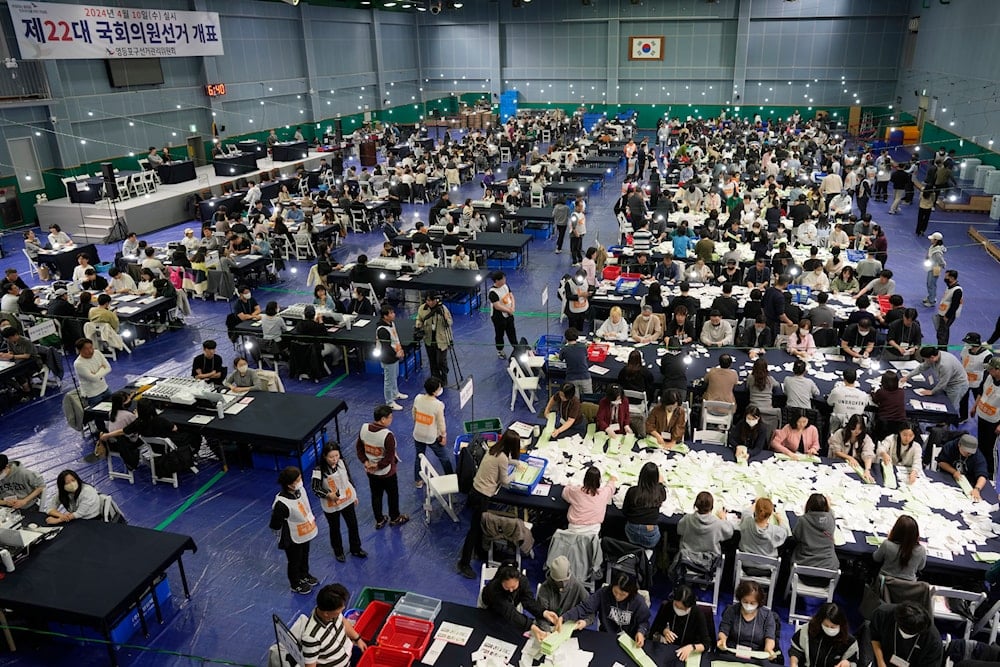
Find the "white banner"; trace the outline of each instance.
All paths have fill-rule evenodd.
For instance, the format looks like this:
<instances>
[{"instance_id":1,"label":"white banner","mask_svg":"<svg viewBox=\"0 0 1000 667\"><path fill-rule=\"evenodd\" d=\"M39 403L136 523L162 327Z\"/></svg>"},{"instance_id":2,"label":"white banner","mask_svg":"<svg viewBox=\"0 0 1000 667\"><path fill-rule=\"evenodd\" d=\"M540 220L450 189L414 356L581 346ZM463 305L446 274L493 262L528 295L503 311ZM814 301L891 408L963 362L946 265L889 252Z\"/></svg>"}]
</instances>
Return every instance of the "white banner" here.
<instances>
[{"instance_id":1,"label":"white banner","mask_svg":"<svg viewBox=\"0 0 1000 667\"><path fill-rule=\"evenodd\" d=\"M211 56L224 54L218 13L149 9L138 9L16 1L9 1L9 8L22 59L88 59Z\"/></svg>"}]
</instances>

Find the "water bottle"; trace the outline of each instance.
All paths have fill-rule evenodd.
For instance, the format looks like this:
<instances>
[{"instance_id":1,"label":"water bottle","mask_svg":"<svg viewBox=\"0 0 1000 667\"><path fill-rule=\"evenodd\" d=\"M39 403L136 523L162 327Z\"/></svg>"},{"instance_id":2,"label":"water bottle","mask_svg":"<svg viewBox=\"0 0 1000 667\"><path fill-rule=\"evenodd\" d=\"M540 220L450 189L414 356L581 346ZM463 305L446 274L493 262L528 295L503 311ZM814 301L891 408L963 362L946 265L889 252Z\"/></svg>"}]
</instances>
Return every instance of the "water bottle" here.
<instances>
[{"instance_id":1,"label":"water bottle","mask_svg":"<svg viewBox=\"0 0 1000 667\"><path fill-rule=\"evenodd\" d=\"M224 419L225 411L224 413L223 401L216 402L217 414L218 419Z\"/></svg>"},{"instance_id":2,"label":"water bottle","mask_svg":"<svg viewBox=\"0 0 1000 667\"><path fill-rule=\"evenodd\" d=\"M12 572L16 569L12 558L8 549L4 549L0 551L0 561L2 561L3 565L7 572Z\"/></svg>"}]
</instances>

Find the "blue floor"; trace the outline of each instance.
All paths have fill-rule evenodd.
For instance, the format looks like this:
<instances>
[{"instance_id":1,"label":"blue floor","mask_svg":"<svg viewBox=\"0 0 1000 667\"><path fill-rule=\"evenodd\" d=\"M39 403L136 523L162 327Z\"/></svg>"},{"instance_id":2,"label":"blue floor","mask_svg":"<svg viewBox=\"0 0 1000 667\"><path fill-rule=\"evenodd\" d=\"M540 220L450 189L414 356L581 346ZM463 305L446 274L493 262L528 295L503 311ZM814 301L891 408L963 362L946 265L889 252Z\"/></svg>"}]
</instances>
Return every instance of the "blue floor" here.
<instances>
[{"instance_id":1,"label":"blue floor","mask_svg":"<svg viewBox=\"0 0 1000 667\"><path fill-rule=\"evenodd\" d=\"M133 524L154 527L171 520L165 529L194 536L199 551L184 557L193 597L184 601L176 568L170 572L175 618L163 627L153 627L150 638L133 638L142 648L123 648L120 654L125 664L141 665L262 664L272 637L271 613L288 620L311 609L313 599L288 592L283 557L267 524L276 485L273 472L232 469L207 489L201 489L219 469L205 467L197 477L185 477L179 489L150 485L148 478L138 477L134 487L123 481L108 481L104 464L85 465L81 437L65 425L58 393L2 416L1 450L40 472L50 483L60 469L73 468L101 491L113 494ZM361 466L348 457L360 491L359 519L368 560L337 564L326 541L326 525L312 546L311 571L325 583L342 582L353 593L368 585L411 590L452 601L474 605L477 584L455 575L454 566L466 523L454 524L438 510L430 527L422 522L421 495L412 485L412 419L406 410L397 414L392 428L401 442L401 504L413 521L402 527L375 531ZM510 382L492 347L492 329L485 311L455 318L455 336L462 373L475 375L474 409L460 410L457 391L444 393L450 439L461 433L461 422L474 417L529 418L523 403L509 411ZM988 337L1000 310L995 281L1000 275L997 263L965 235L969 223L996 231L986 216L935 213L928 231L941 230L949 247L948 265L959 270L966 296L964 313L952 330L952 344L958 344L965 332L975 330ZM185 329L159 336L113 364L112 388L146 372L186 375L203 339L216 338L227 364L233 356L223 328L227 304L192 300L193 315ZM517 333L532 342L541 334L562 332L562 326L541 304L541 291L570 269L570 254L553 255L554 239L532 243L528 268L508 273L518 304ZM923 261L927 240L913 236L917 206L904 206L899 216L886 216L887 204L872 203L869 209L889 234L889 265L907 304L919 307L924 332L933 332L929 309L918 306L925 292ZM345 445L352 448L355 434L382 398L382 376L353 374L330 387L336 376L318 384L286 380L287 391L343 398L350 408L340 421ZM103 646L55 643L49 638L18 633L19 652L0 658L2 665L103 665L108 660ZM598 238L606 245L616 242L617 224L611 209L619 193L620 177L589 196L587 246ZM292 261L281 284L255 290L260 304L273 299L285 304L306 300L312 293L305 285L309 264ZM340 252L345 260L363 252L378 254L380 234L350 235ZM0 264L26 270L17 234L3 237L5 257ZM182 224L144 237L150 242L180 240ZM412 396L420 391L425 374L417 373L399 387ZM406 220L426 219L427 206L405 206ZM452 201L480 195L479 185L465 184ZM544 549L527 566L533 582L538 580ZM202 494L178 516L174 513L199 489ZM113 257L113 248L101 247L102 260Z\"/></svg>"}]
</instances>

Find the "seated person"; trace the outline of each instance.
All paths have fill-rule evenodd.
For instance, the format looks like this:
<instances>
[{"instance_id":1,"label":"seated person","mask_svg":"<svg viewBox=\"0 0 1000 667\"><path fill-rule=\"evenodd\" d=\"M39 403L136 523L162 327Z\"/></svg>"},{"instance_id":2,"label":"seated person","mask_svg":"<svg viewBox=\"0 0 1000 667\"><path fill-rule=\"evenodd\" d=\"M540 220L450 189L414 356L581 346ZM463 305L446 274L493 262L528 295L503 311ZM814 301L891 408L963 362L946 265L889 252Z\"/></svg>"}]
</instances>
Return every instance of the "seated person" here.
<instances>
[{"instance_id":1,"label":"seated person","mask_svg":"<svg viewBox=\"0 0 1000 667\"><path fill-rule=\"evenodd\" d=\"M538 625L539 621L544 620L561 629L562 621L553 611L544 609L532 594L530 584L514 563L504 563L497 571L496 575L482 590L482 602L484 607L500 617L504 622L513 626L519 632L530 632L538 642L542 640L549 634ZM518 610L518 606L530 613L530 617Z\"/></svg>"},{"instance_id":2,"label":"seated person","mask_svg":"<svg viewBox=\"0 0 1000 667\"><path fill-rule=\"evenodd\" d=\"M586 431L586 420L581 411L580 399L576 395L576 387L568 382L563 384L557 392L552 395L543 412L543 417L547 418L549 414L554 412L557 416L557 425L551 435L552 440L575 435L583 436Z\"/></svg>"},{"instance_id":3,"label":"seated person","mask_svg":"<svg viewBox=\"0 0 1000 667\"><path fill-rule=\"evenodd\" d=\"M322 316L317 313L313 306L307 306L304 310L304 318L296 323L290 333L293 338L302 342L309 342L317 345L321 345L320 352L325 361L333 365L339 364L343 356L341 348L324 340L328 335L327 329L322 323Z\"/></svg>"},{"instance_id":4,"label":"seated person","mask_svg":"<svg viewBox=\"0 0 1000 667\"><path fill-rule=\"evenodd\" d=\"M789 652L791 667L833 667L854 664L859 661L858 643L851 635L847 617L842 607L834 602L822 603L807 625L799 628L794 634Z\"/></svg>"},{"instance_id":5,"label":"seated person","mask_svg":"<svg viewBox=\"0 0 1000 667\"><path fill-rule=\"evenodd\" d=\"M456 246L451 258L451 268L468 270L478 268L478 263L468 255L464 246L460 244Z\"/></svg>"},{"instance_id":6,"label":"seated person","mask_svg":"<svg viewBox=\"0 0 1000 667\"><path fill-rule=\"evenodd\" d=\"M90 267L85 270L83 280L79 282L81 289L94 292L100 292L105 290L108 286L108 282L104 277L99 275L94 268Z\"/></svg>"},{"instance_id":7,"label":"seated person","mask_svg":"<svg viewBox=\"0 0 1000 667\"><path fill-rule=\"evenodd\" d=\"M708 563L715 557L721 555L721 543L734 535L734 527L726 518L725 511L722 507L714 511L714 497L709 491L702 491L697 494L694 504L695 512L685 514L680 520L677 527L679 539L679 551L676 562Z\"/></svg>"},{"instance_id":8,"label":"seated person","mask_svg":"<svg viewBox=\"0 0 1000 667\"><path fill-rule=\"evenodd\" d=\"M660 319L652 313L652 308L648 303L642 307L642 312L634 321L631 328L631 336L634 341L638 343L659 342L663 337L662 325Z\"/></svg>"},{"instance_id":9,"label":"seated person","mask_svg":"<svg viewBox=\"0 0 1000 667\"><path fill-rule=\"evenodd\" d=\"M639 392L645 395L647 401L652 401L655 394L656 385L652 374L645 365L644 359L640 350L633 349L629 354L625 367L619 372L617 380L622 389L628 391Z\"/></svg>"},{"instance_id":10,"label":"seated person","mask_svg":"<svg viewBox=\"0 0 1000 667\"><path fill-rule=\"evenodd\" d=\"M91 519L98 518L100 514L100 500L98 492L93 486L82 481L78 474L72 470L63 470L57 477L57 493L53 496L47 513L46 524L53 525L67 523L76 519Z\"/></svg>"},{"instance_id":11,"label":"seated person","mask_svg":"<svg viewBox=\"0 0 1000 667\"><path fill-rule=\"evenodd\" d=\"M163 438L168 438L173 442L177 449L193 459L192 436L187 432L178 430L176 424L158 414L153 401L137 401L136 419L122 428L104 433L99 436L99 443L106 443L112 439L118 439L124 436L133 436ZM192 465L191 470L196 473L198 469Z\"/></svg>"},{"instance_id":12,"label":"seated person","mask_svg":"<svg viewBox=\"0 0 1000 667\"><path fill-rule=\"evenodd\" d=\"M719 624L717 647L721 650L735 651L739 647L745 647L753 651L763 651L773 657L775 653L775 618L773 612L762 604L767 599L759 585L751 581L740 581L734 593L735 602L724 610Z\"/></svg>"},{"instance_id":13,"label":"seated person","mask_svg":"<svg viewBox=\"0 0 1000 667\"><path fill-rule=\"evenodd\" d=\"M344 313L345 309L342 303L332 297L328 292L326 287L322 285L316 285L314 289L314 295L313 304L317 311L324 311L328 313Z\"/></svg>"},{"instance_id":14,"label":"seated person","mask_svg":"<svg viewBox=\"0 0 1000 667\"><path fill-rule=\"evenodd\" d=\"M986 485L988 478L987 464L985 457L978 447L978 440L974 435L964 434L959 438L948 443L943 447L936 460L940 470L951 475L957 482L964 476L972 488L970 495L974 500L981 500L980 490Z\"/></svg>"},{"instance_id":15,"label":"seated person","mask_svg":"<svg viewBox=\"0 0 1000 667\"><path fill-rule=\"evenodd\" d=\"M45 484L40 474L23 466L19 461L10 461L5 454L0 453L0 506L8 507L17 510L40 511L41 497L45 489Z\"/></svg>"},{"instance_id":16,"label":"seated person","mask_svg":"<svg viewBox=\"0 0 1000 667\"><path fill-rule=\"evenodd\" d=\"M743 511L739 527L740 537L739 548L742 552L774 558L779 558L779 549L786 541L789 535L789 529L782 519L782 514L775 514L773 501L765 496L756 499L751 508ZM753 576L770 575L766 568L753 568L746 571Z\"/></svg>"},{"instance_id":17,"label":"seated person","mask_svg":"<svg viewBox=\"0 0 1000 667\"><path fill-rule=\"evenodd\" d=\"M828 456L833 459L843 459L856 469L861 469L858 459L863 462L863 477L869 483L873 481L870 472L871 466L875 456L875 450L873 441L867 433L864 417L860 414L852 414L843 427L831 433L828 445Z\"/></svg>"},{"instance_id":18,"label":"seated person","mask_svg":"<svg viewBox=\"0 0 1000 667\"><path fill-rule=\"evenodd\" d=\"M744 348L762 350L771 347L774 341L774 336L766 322L766 318L762 313L758 313L754 319L753 324L745 327L739 342L740 347Z\"/></svg>"},{"instance_id":19,"label":"seated person","mask_svg":"<svg viewBox=\"0 0 1000 667\"><path fill-rule=\"evenodd\" d=\"M683 442L686 426L686 413L681 404L681 393L675 389L667 389L662 392L659 403L650 412L647 418L645 426L647 434L655 439L659 446L669 449L675 444Z\"/></svg>"},{"instance_id":20,"label":"seated person","mask_svg":"<svg viewBox=\"0 0 1000 667\"><path fill-rule=\"evenodd\" d=\"M752 456L767 450L770 440L768 427L760 421L760 410L755 406L751 405L746 408L743 420L734 421L728 432L727 442L729 447L737 452L737 457L742 458L741 447L746 449L746 456Z\"/></svg>"},{"instance_id":21,"label":"seated person","mask_svg":"<svg viewBox=\"0 0 1000 667\"><path fill-rule=\"evenodd\" d=\"M801 410L793 408L789 410L789 422L775 432L771 441L771 449L778 453L787 455L794 460L798 460L798 454L818 455L820 447L819 433L816 427L810 424L808 416Z\"/></svg>"},{"instance_id":22,"label":"seated person","mask_svg":"<svg viewBox=\"0 0 1000 667\"><path fill-rule=\"evenodd\" d=\"M669 600L663 601L651 626L652 640L677 647L674 653L679 661L686 661L692 653L703 653L711 648L711 640L710 633L705 617L698 608L696 596L691 588L683 584L674 588Z\"/></svg>"},{"instance_id":23,"label":"seated person","mask_svg":"<svg viewBox=\"0 0 1000 667\"><path fill-rule=\"evenodd\" d=\"M883 604L874 611L871 620L871 647L878 665L920 665L935 666L943 663L943 647L941 638L928 611L918 603L908 601L897 604Z\"/></svg>"},{"instance_id":24,"label":"seated person","mask_svg":"<svg viewBox=\"0 0 1000 667\"><path fill-rule=\"evenodd\" d=\"M693 318L689 318L689 313L686 305L679 305L673 311L673 315L666 325L665 334L665 338L677 338L682 345L686 345L694 342L694 338L695 332L694 327Z\"/></svg>"},{"instance_id":25,"label":"seated person","mask_svg":"<svg viewBox=\"0 0 1000 667\"><path fill-rule=\"evenodd\" d=\"M738 320L738 301L732 296L733 286L734 283L726 281L722 286L722 295L714 299L711 306L711 310L717 310L724 320Z\"/></svg>"},{"instance_id":26,"label":"seated person","mask_svg":"<svg viewBox=\"0 0 1000 667\"><path fill-rule=\"evenodd\" d=\"M239 288L240 296L235 305L234 312L238 319L242 321L253 320L259 320L261 317L261 309L259 305L252 296L249 286L244 285Z\"/></svg>"},{"instance_id":27,"label":"seated person","mask_svg":"<svg viewBox=\"0 0 1000 667\"><path fill-rule=\"evenodd\" d=\"M112 294L132 294L136 289L136 284L133 278L126 272L121 271L118 267L111 267L108 272L110 280L107 291Z\"/></svg>"},{"instance_id":28,"label":"seated person","mask_svg":"<svg viewBox=\"0 0 1000 667\"><path fill-rule=\"evenodd\" d=\"M874 349L876 338L876 332L869 317L864 317L857 322L859 323L848 325L840 342L842 353L850 359L860 359L869 358Z\"/></svg>"},{"instance_id":29,"label":"seated person","mask_svg":"<svg viewBox=\"0 0 1000 667\"><path fill-rule=\"evenodd\" d=\"M539 588L537 596L538 603L545 609L550 609L557 614L563 613L577 606L587 598L588 592L581 582L572 574L569 559L565 556L557 556L549 565L547 578ZM543 629L551 630L552 625L546 622ZM605 505L610 498L609 494L603 498ZM613 483L609 486L613 490Z\"/></svg>"},{"instance_id":30,"label":"seated person","mask_svg":"<svg viewBox=\"0 0 1000 667\"><path fill-rule=\"evenodd\" d=\"M709 321L704 324L701 333L700 342L707 347L724 347L733 345L734 333L732 325L727 321L723 320L719 311L713 309L709 314Z\"/></svg>"},{"instance_id":31,"label":"seated person","mask_svg":"<svg viewBox=\"0 0 1000 667\"><path fill-rule=\"evenodd\" d=\"M48 227L49 233L47 238L49 245L52 249L58 249L62 247L72 246L75 244L72 240L66 233L61 230L60 226L56 224L53 224Z\"/></svg>"},{"instance_id":32,"label":"seated person","mask_svg":"<svg viewBox=\"0 0 1000 667\"><path fill-rule=\"evenodd\" d=\"M927 549L919 543L920 537L919 525L913 517L904 514L899 516L886 538L879 546L873 556L874 562L881 564L880 574L897 579L915 582L926 564Z\"/></svg>"},{"instance_id":33,"label":"seated person","mask_svg":"<svg viewBox=\"0 0 1000 667\"><path fill-rule=\"evenodd\" d=\"M635 261L631 263L627 266L627 273L638 273L645 277L649 277L653 275L654 267L655 266L648 261L648 254L641 252L636 255Z\"/></svg>"},{"instance_id":34,"label":"seated person","mask_svg":"<svg viewBox=\"0 0 1000 667\"><path fill-rule=\"evenodd\" d=\"M437 257L436 257L427 244L423 244L418 247L416 252L415 252L413 261L418 268L431 267L436 267L438 263Z\"/></svg>"},{"instance_id":35,"label":"seated person","mask_svg":"<svg viewBox=\"0 0 1000 667\"><path fill-rule=\"evenodd\" d=\"M151 246L147 246L144 251L144 257L139 266L144 269L148 269L152 271L156 277L162 277L165 273L165 267L161 260L155 256L155 249Z\"/></svg>"},{"instance_id":36,"label":"seated person","mask_svg":"<svg viewBox=\"0 0 1000 667\"><path fill-rule=\"evenodd\" d=\"M922 448L916 438L913 426L908 423L904 423L895 434L890 434L878 443L876 452L883 464L895 467L902 467L908 471L908 483L913 484L919 475L922 464Z\"/></svg>"},{"instance_id":37,"label":"seated person","mask_svg":"<svg viewBox=\"0 0 1000 667\"><path fill-rule=\"evenodd\" d=\"M582 629L589 625L589 619L596 615L600 631L616 634L624 633L633 639L638 647L642 647L648 634L651 614L644 598L638 594L638 585L634 577L623 573L613 574L610 584L602 587L590 595L586 600L563 615L561 622L575 621L575 629Z\"/></svg>"},{"instance_id":38,"label":"seated person","mask_svg":"<svg viewBox=\"0 0 1000 667\"><path fill-rule=\"evenodd\" d=\"M14 326L5 326L0 333L3 338L2 351L0 355L0 360L7 362L15 362L21 360L33 360L34 364L29 364L25 369L24 374L12 379L21 392L21 402L27 402L33 396L30 383L31 374L41 369L41 360L32 342L28 337L21 335Z\"/></svg>"},{"instance_id":39,"label":"seated person","mask_svg":"<svg viewBox=\"0 0 1000 667\"><path fill-rule=\"evenodd\" d=\"M816 350L815 342L811 333L812 325L811 321L807 317L799 320L797 329L787 338L786 348L788 353L800 359L810 359Z\"/></svg>"},{"instance_id":40,"label":"seated person","mask_svg":"<svg viewBox=\"0 0 1000 667\"><path fill-rule=\"evenodd\" d=\"M618 305L611 308L609 316L601 325L598 329L595 335L599 338L606 340L619 341L627 341L629 338L630 330L627 322L624 318L622 309Z\"/></svg>"},{"instance_id":41,"label":"seated person","mask_svg":"<svg viewBox=\"0 0 1000 667\"><path fill-rule=\"evenodd\" d=\"M205 380L217 385L222 385L224 377L223 373L225 369L222 358L216 353L217 345L216 341L210 339L203 342L203 350L202 354L196 356L193 361L191 374L195 379Z\"/></svg>"},{"instance_id":42,"label":"seated person","mask_svg":"<svg viewBox=\"0 0 1000 667\"><path fill-rule=\"evenodd\" d=\"M604 397L600 400L597 414L595 419L597 430L606 432L610 437L619 437L623 435L633 433L630 425L629 402L627 397L625 397L620 386L616 384L610 384L607 389Z\"/></svg>"},{"instance_id":43,"label":"seated person","mask_svg":"<svg viewBox=\"0 0 1000 667\"><path fill-rule=\"evenodd\" d=\"M375 312L374 305L369 297L367 288L358 287L354 289L354 294L351 299L347 308L348 313L360 316L374 316Z\"/></svg>"},{"instance_id":44,"label":"seated person","mask_svg":"<svg viewBox=\"0 0 1000 667\"><path fill-rule=\"evenodd\" d=\"M100 293L97 298L97 307L91 309L88 315L89 321L98 324L104 323L109 325L115 332L119 332L120 323L118 315L110 309L111 300L111 296L105 293Z\"/></svg>"},{"instance_id":45,"label":"seated person","mask_svg":"<svg viewBox=\"0 0 1000 667\"><path fill-rule=\"evenodd\" d=\"M238 357L233 360L235 368L223 382L226 388L237 393L244 393L252 391L258 388L258 382L257 371L249 368L246 358Z\"/></svg>"},{"instance_id":46,"label":"seated person","mask_svg":"<svg viewBox=\"0 0 1000 667\"><path fill-rule=\"evenodd\" d=\"M135 293L144 296L150 296L154 295L156 291L153 284L156 278L152 270L150 269L142 269L140 272L140 280L136 287Z\"/></svg>"},{"instance_id":47,"label":"seated person","mask_svg":"<svg viewBox=\"0 0 1000 667\"><path fill-rule=\"evenodd\" d=\"M704 401L714 401L735 404L734 388L739 382L739 377L736 370L732 369L733 359L730 354L722 354L719 359L719 366L709 369L704 377L705 388L703 394Z\"/></svg>"}]
</instances>

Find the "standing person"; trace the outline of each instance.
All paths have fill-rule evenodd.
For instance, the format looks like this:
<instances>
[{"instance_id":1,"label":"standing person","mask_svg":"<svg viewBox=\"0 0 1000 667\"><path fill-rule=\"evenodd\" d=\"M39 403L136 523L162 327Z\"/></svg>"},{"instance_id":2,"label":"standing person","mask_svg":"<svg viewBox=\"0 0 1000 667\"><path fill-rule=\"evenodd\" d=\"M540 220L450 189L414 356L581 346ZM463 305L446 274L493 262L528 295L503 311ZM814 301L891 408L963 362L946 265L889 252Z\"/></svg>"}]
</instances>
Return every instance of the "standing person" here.
<instances>
[{"instance_id":1,"label":"standing person","mask_svg":"<svg viewBox=\"0 0 1000 667\"><path fill-rule=\"evenodd\" d=\"M570 211L566 203L564 198L559 198L554 206L552 211L553 219L557 232L557 237L555 254L561 254L564 240L570 217Z\"/></svg>"},{"instance_id":2,"label":"standing person","mask_svg":"<svg viewBox=\"0 0 1000 667\"><path fill-rule=\"evenodd\" d=\"M477 575L471 568L472 552L482 553L482 530L481 519L489 504L490 500L501 488L509 485L508 474L509 465L514 461L516 466L524 465L517 461L520 454L520 436L515 432L508 430L489 449L482 459L476 472L468 498L467 505L471 511L470 527L464 541L457 570L464 578L476 579Z\"/></svg>"},{"instance_id":3,"label":"standing person","mask_svg":"<svg viewBox=\"0 0 1000 667\"><path fill-rule=\"evenodd\" d=\"M962 339L964 344L960 354L961 364L965 369L970 390L959 401L959 416L961 422L969 418L968 405L969 393L973 398L973 406L981 394L986 374L986 369L993 356L992 348L983 345L981 335L977 332L970 332Z\"/></svg>"},{"instance_id":4,"label":"standing person","mask_svg":"<svg viewBox=\"0 0 1000 667\"><path fill-rule=\"evenodd\" d=\"M570 247L573 266L579 265L583 259L583 239L586 233L586 215L584 211L584 204L582 200L577 200L574 213L570 217L569 222L570 236Z\"/></svg>"},{"instance_id":5,"label":"standing person","mask_svg":"<svg viewBox=\"0 0 1000 667\"><path fill-rule=\"evenodd\" d=\"M376 530L380 530L388 524L399 527L409 521L409 516L400 513L397 473L397 467L399 460L395 435L388 429L393 420L393 408L387 405L380 405L374 409L372 422L362 426L356 444L356 453L364 466L368 477L371 493L371 500ZM389 514L388 519L383 512L383 494L387 495Z\"/></svg>"},{"instance_id":6,"label":"standing person","mask_svg":"<svg viewBox=\"0 0 1000 667\"><path fill-rule=\"evenodd\" d=\"M357 493L352 481L346 461L342 461L342 453L339 443L329 441L323 448L318 467L313 471L311 488L321 500L321 504L330 532L330 542L337 560L342 563L346 561L340 529L340 521L342 516L347 526L348 532L350 553L354 556L362 559L367 557L367 553L362 549L355 507L358 503Z\"/></svg>"},{"instance_id":7,"label":"standing person","mask_svg":"<svg viewBox=\"0 0 1000 667\"><path fill-rule=\"evenodd\" d=\"M425 345L428 357L429 370L432 375L440 379L442 384L447 384L448 368L448 351L453 342L453 335L452 331L453 319L449 310L442 302L439 294L428 292L423 303L418 310L415 324L415 328L423 331Z\"/></svg>"},{"instance_id":8,"label":"standing person","mask_svg":"<svg viewBox=\"0 0 1000 667\"><path fill-rule=\"evenodd\" d=\"M559 359L565 363L566 369L566 381L576 387L576 394L580 396L589 395L593 393L592 377L589 369L590 363L587 358L587 345L582 342L578 342L581 333L571 326L564 334L565 343L559 352Z\"/></svg>"},{"instance_id":9,"label":"standing person","mask_svg":"<svg viewBox=\"0 0 1000 667\"><path fill-rule=\"evenodd\" d=\"M579 268L573 277L565 281L564 296L566 303L566 311L568 318L569 326L580 332L584 332L589 311L589 286L585 270Z\"/></svg>"},{"instance_id":10,"label":"standing person","mask_svg":"<svg viewBox=\"0 0 1000 667\"><path fill-rule=\"evenodd\" d=\"M933 307L937 300L937 284L938 278L947 267L944 256L948 249L943 242L943 235L939 232L934 232L927 238L932 242L927 251L925 263L927 270L926 282L927 294L922 302L925 307Z\"/></svg>"},{"instance_id":11,"label":"standing person","mask_svg":"<svg viewBox=\"0 0 1000 667\"><path fill-rule=\"evenodd\" d=\"M950 269L945 272L944 281L946 288L938 305L938 311L934 314L932 319L937 336L937 342L939 346L948 346L950 334L950 328L962 311L963 299L963 290L958 281L958 271Z\"/></svg>"},{"instance_id":12,"label":"standing person","mask_svg":"<svg viewBox=\"0 0 1000 667\"><path fill-rule=\"evenodd\" d=\"M94 349L93 342L86 338L81 338L76 341L75 346L79 356L74 362L74 367L79 383L79 391L81 396L91 407L110 399L111 392L104 378L112 371L110 365L102 353Z\"/></svg>"},{"instance_id":13,"label":"standing person","mask_svg":"<svg viewBox=\"0 0 1000 667\"><path fill-rule=\"evenodd\" d=\"M937 378L937 383L930 389L919 388L914 390L918 395L927 396L943 393L957 411L961 400L969 390L968 374L955 356L932 346L926 346L920 349L919 357L922 361L921 365L905 374L901 379L901 383L905 383L913 375L920 374L928 370Z\"/></svg>"},{"instance_id":14,"label":"standing person","mask_svg":"<svg viewBox=\"0 0 1000 667\"><path fill-rule=\"evenodd\" d=\"M921 192L918 204L918 213L915 231L916 236L921 236L927 229L935 203L935 197L933 191L928 188L924 188Z\"/></svg>"},{"instance_id":15,"label":"standing person","mask_svg":"<svg viewBox=\"0 0 1000 667\"><path fill-rule=\"evenodd\" d=\"M512 347L517 345L517 336L515 327L514 316L516 305L514 296L507 284L505 274L501 271L496 271L492 276L493 284L488 294L491 310L491 319L494 329L497 354L500 359L505 359L504 348L504 336L505 334Z\"/></svg>"},{"instance_id":16,"label":"standing person","mask_svg":"<svg viewBox=\"0 0 1000 667\"><path fill-rule=\"evenodd\" d=\"M351 621L342 616L350 597L348 590L342 584L336 583L322 587L317 596L316 605L301 633L302 653L304 667L346 667L351 664L354 651L352 644L360 651L366 650L367 646Z\"/></svg>"},{"instance_id":17,"label":"standing person","mask_svg":"<svg viewBox=\"0 0 1000 667\"><path fill-rule=\"evenodd\" d=\"M789 654L789 667L844 667L857 661L859 651L857 641L851 636L847 618L843 609L835 603L829 602L822 604L806 626L799 628L793 636Z\"/></svg>"},{"instance_id":18,"label":"standing person","mask_svg":"<svg viewBox=\"0 0 1000 667\"><path fill-rule=\"evenodd\" d=\"M420 469L419 456L430 449L441 463L445 475L453 474L454 470L445 446L447 439L446 425L444 415L444 404L439 398L443 391L441 379L432 376L424 382L424 393L415 397L412 412L414 421L413 436L415 446L414 459L414 479L416 488L423 488L423 483L419 475Z\"/></svg>"},{"instance_id":19,"label":"standing person","mask_svg":"<svg viewBox=\"0 0 1000 667\"><path fill-rule=\"evenodd\" d=\"M989 479L995 479L996 466L994 449L997 438L1000 433L1000 357L994 356L987 365L985 377L980 394L971 412L971 416L977 417L977 429L979 445L979 449L986 459Z\"/></svg>"},{"instance_id":20,"label":"standing person","mask_svg":"<svg viewBox=\"0 0 1000 667\"><path fill-rule=\"evenodd\" d=\"M383 393L385 404L393 410L403 410L402 406L397 403L397 399L405 399L409 396L399 393L398 386L399 363L404 357L404 353L395 324L395 310L391 307L384 304L381 308L381 319L376 330L377 351L382 365L383 375Z\"/></svg>"},{"instance_id":21,"label":"standing person","mask_svg":"<svg viewBox=\"0 0 1000 667\"><path fill-rule=\"evenodd\" d=\"M280 531L278 548L285 551L287 562L287 574L292 592L308 595L319 581L309 573L309 554L310 542L318 533L315 519L308 501L308 496L304 491L302 476L298 468L289 466L283 469L277 479L280 489L273 502L270 523L271 530Z\"/></svg>"},{"instance_id":22,"label":"standing person","mask_svg":"<svg viewBox=\"0 0 1000 667\"><path fill-rule=\"evenodd\" d=\"M910 174L907 170L908 165L902 163L898 163L890 175L890 181L893 187L893 199L888 212L889 214L894 215L898 213L898 209L900 204L906 195L907 189L907 185L912 182L912 178Z\"/></svg>"}]
</instances>

